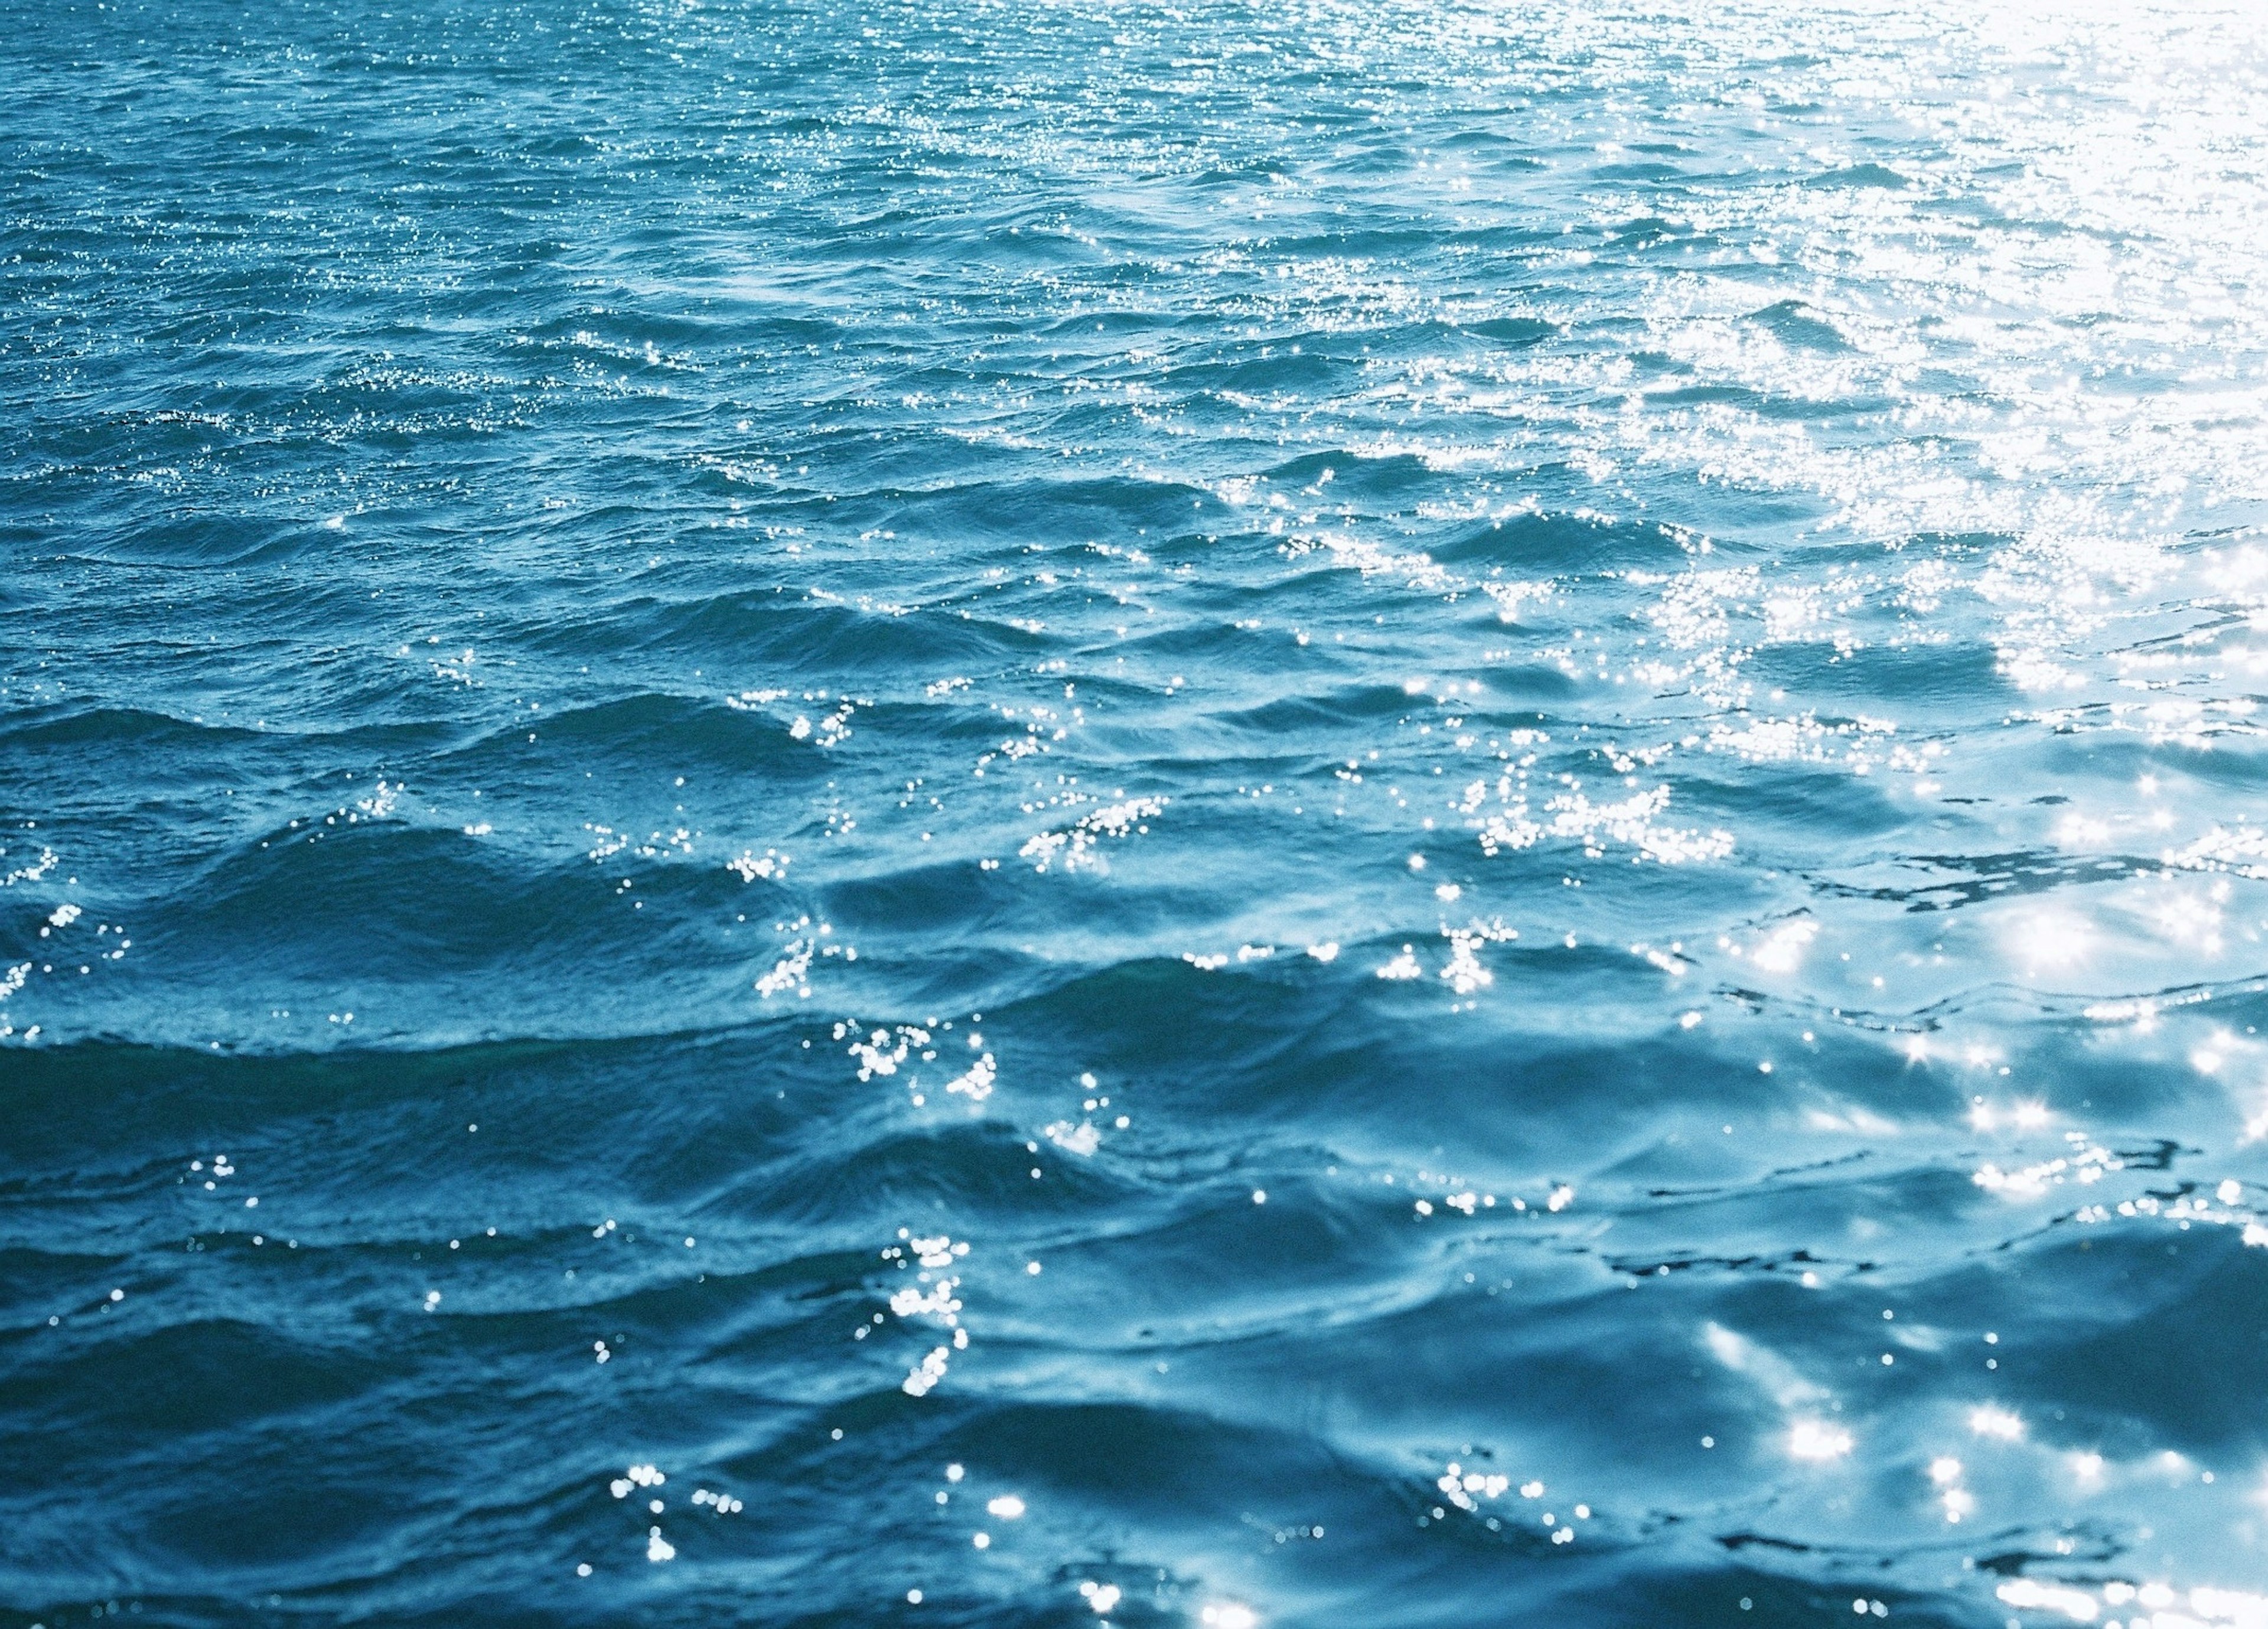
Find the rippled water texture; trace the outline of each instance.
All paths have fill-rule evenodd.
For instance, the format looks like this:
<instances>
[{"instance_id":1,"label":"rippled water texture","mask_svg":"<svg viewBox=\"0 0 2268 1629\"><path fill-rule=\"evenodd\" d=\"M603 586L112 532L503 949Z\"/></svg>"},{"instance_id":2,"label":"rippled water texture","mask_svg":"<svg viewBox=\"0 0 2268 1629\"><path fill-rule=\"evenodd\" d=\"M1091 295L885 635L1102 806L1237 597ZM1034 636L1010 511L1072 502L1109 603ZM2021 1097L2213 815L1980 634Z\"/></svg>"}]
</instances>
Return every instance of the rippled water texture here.
<instances>
[{"instance_id":1,"label":"rippled water texture","mask_svg":"<svg viewBox=\"0 0 2268 1629\"><path fill-rule=\"evenodd\" d=\"M2268 1624L2268 15L2257 7L1245 5L394 0L5 4L0 46L0 1621L204 1625L1735 1625Z\"/></svg>"}]
</instances>

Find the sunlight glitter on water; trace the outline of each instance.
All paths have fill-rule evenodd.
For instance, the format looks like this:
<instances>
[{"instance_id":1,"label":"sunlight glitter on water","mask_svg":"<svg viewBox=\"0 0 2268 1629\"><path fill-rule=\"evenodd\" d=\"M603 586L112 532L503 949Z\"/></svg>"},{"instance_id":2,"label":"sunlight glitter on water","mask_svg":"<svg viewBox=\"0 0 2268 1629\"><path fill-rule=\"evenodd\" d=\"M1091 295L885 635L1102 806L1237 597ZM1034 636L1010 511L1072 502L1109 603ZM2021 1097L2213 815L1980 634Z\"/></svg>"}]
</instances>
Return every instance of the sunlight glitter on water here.
<instances>
[{"instance_id":1,"label":"sunlight glitter on water","mask_svg":"<svg viewBox=\"0 0 2268 1629\"><path fill-rule=\"evenodd\" d=\"M1680 1624L1836 1613L2151 1625L2264 1622L2257 1431L2268 1122L2268 833L2255 808L2268 601L2268 30L2256 9L2180 5L1346 6L538 4L505 12L314 0L280 10L53 8L9 31L0 363L8 387L0 730L0 1036L11 1098L7 1412L55 1478L4 1506L27 1556L0 1608L57 1624L127 1589L186 1617L715 1616L1271 1625L1515 1615Z\"/></svg>"}]
</instances>

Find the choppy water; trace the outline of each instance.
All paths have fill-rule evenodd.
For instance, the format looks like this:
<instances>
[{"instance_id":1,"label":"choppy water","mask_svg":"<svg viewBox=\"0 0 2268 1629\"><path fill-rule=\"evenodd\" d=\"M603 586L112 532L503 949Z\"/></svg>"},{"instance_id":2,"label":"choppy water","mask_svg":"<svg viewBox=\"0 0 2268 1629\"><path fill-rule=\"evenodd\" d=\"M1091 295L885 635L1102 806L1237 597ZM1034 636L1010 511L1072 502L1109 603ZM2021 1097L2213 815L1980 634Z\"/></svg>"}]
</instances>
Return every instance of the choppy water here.
<instances>
[{"instance_id":1,"label":"choppy water","mask_svg":"<svg viewBox=\"0 0 2268 1629\"><path fill-rule=\"evenodd\" d=\"M1 1618L206 1624L1674 1625L2268 1621L2268 21L2253 7L1220 5L350 0L256 6L9 3L0 13L0 817Z\"/></svg>"}]
</instances>

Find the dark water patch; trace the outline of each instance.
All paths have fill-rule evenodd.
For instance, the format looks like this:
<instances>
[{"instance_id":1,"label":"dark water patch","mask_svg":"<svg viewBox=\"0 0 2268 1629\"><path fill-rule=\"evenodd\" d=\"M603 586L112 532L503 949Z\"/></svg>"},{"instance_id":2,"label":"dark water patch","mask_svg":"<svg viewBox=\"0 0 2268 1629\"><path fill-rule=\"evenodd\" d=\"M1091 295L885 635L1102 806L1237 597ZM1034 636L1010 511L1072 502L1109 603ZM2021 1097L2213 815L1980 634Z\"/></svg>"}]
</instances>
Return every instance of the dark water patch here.
<instances>
[{"instance_id":1,"label":"dark water patch","mask_svg":"<svg viewBox=\"0 0 2268 1629\"><path fill-rule=\"evenodd\" d=\"M1687 549L1674 534L1656 525L1624 523L1574 514L1528 512L1474 525L1454 538L1432 544L1430 553L1443 564L1498 567L1523 575L1593 574L1627 568L1675 569L1687 564Z\"/></svg>"},{"instance_id":2,"label":"dark water patch","mask_svg":"<svg viewBox=\"0 0 2268 1629\"><path fill-rule=\"evenodd\" d=\"M1786 343L1827 353L1848 353L1852 348L1838 328L1808 305L1797 300L1784 300L1749 313L1747 320L1762 327Z\"/></svg>"},{"instance_id":3,"label":"dark water patch","mask_svg":"<svg viewBox=\"0 0 2268 1629\"><path fill-rule=\"evenodd\" d=\"M1865 162L1826 170L1807 178L1802 184L1813 188L1885 188L1902 191L1914 188L1918 184L1911 177L1880 163Z\"/></svg>"}]
</instances>

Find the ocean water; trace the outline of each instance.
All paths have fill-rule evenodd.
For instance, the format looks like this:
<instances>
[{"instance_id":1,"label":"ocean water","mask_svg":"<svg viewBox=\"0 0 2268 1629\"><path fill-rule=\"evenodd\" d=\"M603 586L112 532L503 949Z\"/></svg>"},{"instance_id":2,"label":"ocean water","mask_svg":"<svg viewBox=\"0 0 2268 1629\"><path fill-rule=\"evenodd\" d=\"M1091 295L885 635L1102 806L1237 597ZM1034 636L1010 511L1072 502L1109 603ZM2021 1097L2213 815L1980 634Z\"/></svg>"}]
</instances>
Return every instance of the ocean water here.
<instances>
[{"instance_id":1,"label":"ocean water","mask_svg":"<svg viewBox=\"0 0 2268 1629\"><path fill-rule=\"evenodd\" d=\"M0 1623L216 1625L1671 1625L2268 1623L2268 13L2253 5L1212 4L858 0L4 0L0 124Z\"/></svg>"}]
</instances>

